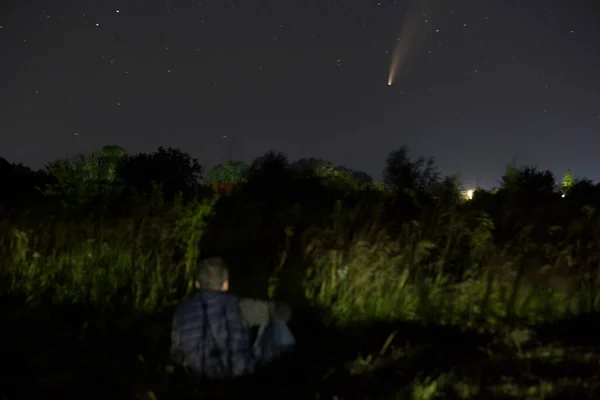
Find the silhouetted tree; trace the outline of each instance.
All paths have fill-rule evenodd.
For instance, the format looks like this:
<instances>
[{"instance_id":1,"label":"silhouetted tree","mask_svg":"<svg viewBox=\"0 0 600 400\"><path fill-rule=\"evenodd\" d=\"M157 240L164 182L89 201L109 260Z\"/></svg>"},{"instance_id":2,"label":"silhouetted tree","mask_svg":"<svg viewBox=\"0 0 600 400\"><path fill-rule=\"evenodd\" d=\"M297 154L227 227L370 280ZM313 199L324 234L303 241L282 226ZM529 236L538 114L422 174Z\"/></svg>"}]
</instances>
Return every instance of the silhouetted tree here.
<instances>
[{"instance_id":1,"label":"silhouetted tree","mask_svg":"<svg viewBox=\"0 0 600 400\"><path fill-rule=\"evenodd\" d=\"M369 184L373 183L373 179L372 178L368 173L361 171L351 170L351 172L355 180L360 184Z\"/></svg>"},{"instance_id":2,"label":"silhouetted tree","mask_svg":"<svg viewBox=\"0 0 600 400\"><path fill-rule=\"evenodd\" d=\"M71 207L98 202L102 204L110 197L117 194L120 188L116 181L116 170L121 159L126 155L126 151L121 147L117 146L104 146L101 150L87 156L80 154L71 159L64 158L48 163L47 168L50 175L55 178L55 182L47 185L45 189L45 194L59 199L66 205Z\"/></svg>"},{"instance_id":3,"label":"silhouetted tree","mask_svg":"<svg viewBox=\"0 0 600 400\"><path fill-rule=\"evenodd\" d=\"M9 161L2 157L0 157L0 176L1 178L5 178L9 176L11 174L13 166Z\"/></svg>"},{"instance_id":4,"label":"silhouetted tree","mask_svg":"<svg viewBox=\"0 0 600 400\"><path fill-rule=\"evenodd\" d=\"M578 180L571 186L566 194L566 200L570 206L580 207L588 204L597 204L600 199L600 189L599 185L595 184L591 181L587 179Z\"/></svg>"},{"instance_id":5,"label":"silhouetted tree","mask_svg":"<svg viewBox=\"0 0 600 400\"><path fill-rule=\"evenodd\" d=\"M368 174L364 172L355 170L342 166L335 166L330 162L322 159L312 158L302 158L291 164L291 166L299 170L308 170L313 172L320 176L321 175L332 169L341 173L346 173L351 175L356 180L358 184L365 184L372 183L372 177Z\"/></svg>"},{"instance_id":6,"label":"silhouetted tree","mask_svg":"<svg viewBox=\"0 0 600 400\"><path fill-rule=\"evenodd\" d=\"M105 146L100 150L102 151L92 154L92 160L97 177L102 180L110 182L114 182L117 176L117 169L121 160L128 154L125 149L119 146L113 145Z\"/></svg>"},{"instance_id":7,"label":"silhouetted tree","mask_svg":"<svg viewBox=\"0 0 600 400\"><path fill-rule=\"evenodd\" d=\"M249 182L255 185L257 184L271 186L277 186L294 178L295 174L286 156L279 152L270 151L261 156L256 158L248 168L246 176Z\"/></svg>"},{"instance_id":8,"label":"silhouetted tree","mask_svg":"<svg viewBox=\"0 0 600 400\"><path fill-rule=\"evenodd\" d=\"M145 153L124 157L118 167L117 176L125 186L136 191L141 194L152 194L156 185L160 186L165 199L170 200L180 192L186 199L194 196L202 175L202 168L197 159L193 158L188 154L176 149L159 147L157 151L149 154Z\"/></svg>"},{"instance_id":9,"label":"silhouetted tree","mask_svg":"<svg viewBox=\"0 0 600 400\"><path fill-rule=\"evenodd\" d=\"M501 186L494 196L493 207L490 211L496 227L496 237L502 242L507 242L520 235L525 237L529 240L545 240L549 233L549 227L560 223L560 216L555 209L561 205L561 196L557 189L554 175L549 171L539 170L534 167L518 167L513 163L507 166L505 173L501 179Z\"/></svg>"},{"instance_id":10,"label":"silhouetted tree","mask_svg":"<svg viewBox=\"0 0 600 400\"><path fill-rule=\"evenodd\" d=\"M439 181L439 172L437 168L434 164L433 158L427 158L420 157L415 160L411 160L409 153L409 149L406 145L390 153L386 161L386 166L383 175L384 184L396 193L405 192L425 192L431 186Z\"/></svg>"},{"instance_id":11,"label":"silhouetted tree","mask_svg":"<svg viewBox=\"0 0 600 400\"><path fill-rule=\"evenodd\" d=\"M534 167L526 167L518 168L513 165L508 165L505 173L502 177L502 188L511 193L521 193L529 195L546 194L554 193L556 186L554 175L549 170L541 171Z\"/></svg>"},{"instance_id":12,"label":"silhouetted tree","mask_svg":"<svg viewBox=\"0 0 600 400\"><path fill-rule=\"evenodd\" d=\"M566 193L575 185L576 181L570 169L569 170L568 168L563 177L561 186L562 188L563 193Z\"/></svg>"},{"instance_id":13,"label":"silhouetted tree","mask_svg":"<svg viewBox=\"0 0 600 400\"><path fill-rule=\"evenodd\" d=\"M206 177L206 181L211 184L222 183L234 183L246 181L246 177L249 166L241 162L229 161L218 165L210 169Z\"/></svg>"},{"instance_id":14,"label":"silhouetted tree","mask_svg":"<svg viewBox=\"0 0 600 400\"><path fill-rule=\"evenodd\" d=\"M0 205L10 208L18 208L22 209L35 205L39 205L44 199L43 190L46 185L52 182L52 178L44 171L34 170L21 164L13 164L0 156L0 183L3 187L0 191Z\"/></svg>"},{"instance_id":15,"label":"silhouetted tree","mask_svg":"<svg viewBox=\"0 0 600 400\"><path fill-rule=\"evenodd\" d=\"M299 171L304 172L309 171L318 174L318 172L323 165L330 164L328 161L312 157L308 158L304 157L292 163L291 162L291 166Z\"/></svg>"},{"instance_id":16,"label":"silhouetted tree","mask_svg":"<svg viewBox=\"0 0 600 400\"><path fill-rule=\"evenodd\" d=\"M461 185L459 177L456 175L443 178L439 181L432 184L429 188L429 193L436 202L437 203L445 207L450 207L456 205L462 200L461 193Z\"/></svg>"},{"instance_id":17,"label":"silhouetted tree","mask_svg":"<svg viewBox=\"0 0 600 400\"><path fill-rule=\"evenodd\" d=\"M74 160L61 159L48 163L46 168L51 176L55 178L55 182L46 186L44 193L48 196L60 199L65 205L78 206L88 202L99 194L100 187L96 185L96 181L88 169L88 161L85 156L81 155Z\"/></svg>"}]
</instances>

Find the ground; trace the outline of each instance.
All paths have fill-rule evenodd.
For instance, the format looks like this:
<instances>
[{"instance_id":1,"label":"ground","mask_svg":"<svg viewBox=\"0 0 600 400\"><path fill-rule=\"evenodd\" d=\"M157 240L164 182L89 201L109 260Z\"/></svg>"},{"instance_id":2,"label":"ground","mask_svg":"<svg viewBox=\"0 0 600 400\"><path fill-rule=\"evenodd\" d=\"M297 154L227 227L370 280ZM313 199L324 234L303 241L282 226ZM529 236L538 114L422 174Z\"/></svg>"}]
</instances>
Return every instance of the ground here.
<instances>
[{"instance_id":1,"label":"ground","mask_svg":"<svg viewBox=\"0 0 600 400\"><path fill-rule=\"evenodd\" d=\"M207 399L253 398L302 399L341 399L526 398L597 398L600 394L600 354L598 316L592 315L545 326L505 326L492 332L481 329L417 324L402 322L338 328L328 328L298 313L292 326L299 342L298 351L259 376L230 383L203 383L179 369L171 368L166 357L171 310L149 317L133 317L125 311L99 312L75 306L23 309L5 300L0 321L0 345L8 367L2 378L0 398L8 400L41 397L101 399Z\"/></svg>"}]
</instances>

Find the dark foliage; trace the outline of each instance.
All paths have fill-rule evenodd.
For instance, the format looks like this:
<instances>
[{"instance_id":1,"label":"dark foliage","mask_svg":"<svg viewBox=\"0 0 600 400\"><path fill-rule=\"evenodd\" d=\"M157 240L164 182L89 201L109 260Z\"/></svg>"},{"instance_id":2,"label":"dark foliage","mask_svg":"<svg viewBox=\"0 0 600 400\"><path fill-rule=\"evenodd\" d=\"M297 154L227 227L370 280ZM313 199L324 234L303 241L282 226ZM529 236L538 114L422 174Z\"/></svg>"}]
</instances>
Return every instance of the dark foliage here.
<instances>
[{"instance_id":1,"label":"dark foliage","mask_svg":"<svg viewBox=\"0 0 600 400\"><path fill-rule=\"evenodd\" d=\"M188 154L177 149L160 147L156 152L149 154L142 153L125 157L120 161L117 172L118 178L129 191L134 191L141 194L149 195L153 193L155 186L159 186L165 199L172 200L176 194L181 193L185 199L192 199L196 193L202 177L202 168L197 159L193 158Z\"/></svg>"}]
</instances>

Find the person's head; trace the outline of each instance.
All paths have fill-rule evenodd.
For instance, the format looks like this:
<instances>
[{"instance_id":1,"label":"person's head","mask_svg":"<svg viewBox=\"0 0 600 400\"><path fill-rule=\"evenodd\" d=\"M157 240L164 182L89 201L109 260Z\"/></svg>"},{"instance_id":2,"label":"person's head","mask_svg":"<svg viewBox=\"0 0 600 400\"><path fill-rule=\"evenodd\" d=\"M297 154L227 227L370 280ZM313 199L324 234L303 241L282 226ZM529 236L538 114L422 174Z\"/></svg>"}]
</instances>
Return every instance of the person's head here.
<instances>
[{"instance_id":1,"label":"person's head","mask_svg":"<svg viewBox=\"0 0 600 400\"><path fill-rule=\"evenodd\" d=\"M229 271L227 266L220 257L213 257L201 261L198 265L194 279L194 284L197 289L203 288L201 289L220 291L228 291L229 287Z\"/></svg>"}]
</instances>

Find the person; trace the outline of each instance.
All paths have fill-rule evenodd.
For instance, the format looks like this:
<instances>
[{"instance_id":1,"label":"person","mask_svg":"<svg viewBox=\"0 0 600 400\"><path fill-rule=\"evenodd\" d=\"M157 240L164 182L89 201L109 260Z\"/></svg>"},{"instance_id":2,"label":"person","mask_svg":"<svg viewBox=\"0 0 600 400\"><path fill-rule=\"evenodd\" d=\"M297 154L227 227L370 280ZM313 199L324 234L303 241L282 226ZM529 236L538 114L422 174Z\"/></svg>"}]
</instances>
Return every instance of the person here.
<instances>
[{"instance_id":1,"label":"person","mask_svg":"<svg viewBox=\"0 0 600 400\"><path fill-rule=\"evenodd\" d=\"M205 259L199 263L194 279L194 287L199 290L178 308L173 318L171 336L171 357L176 364L183 365L208 379L220 379L236 377L252 374L259 368L272 362L294 347L295 340L286 323L291 319L291 308L286 304L247 298L241 298L229 293L229 269L220 257ZM259 328L256 340L252 340L253 328Z\"/></svg>"}]
</instances>

